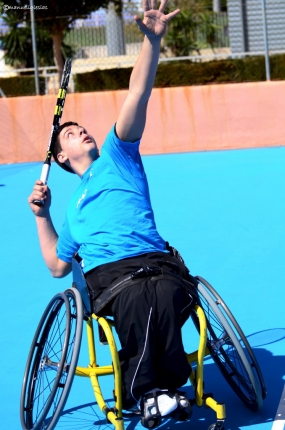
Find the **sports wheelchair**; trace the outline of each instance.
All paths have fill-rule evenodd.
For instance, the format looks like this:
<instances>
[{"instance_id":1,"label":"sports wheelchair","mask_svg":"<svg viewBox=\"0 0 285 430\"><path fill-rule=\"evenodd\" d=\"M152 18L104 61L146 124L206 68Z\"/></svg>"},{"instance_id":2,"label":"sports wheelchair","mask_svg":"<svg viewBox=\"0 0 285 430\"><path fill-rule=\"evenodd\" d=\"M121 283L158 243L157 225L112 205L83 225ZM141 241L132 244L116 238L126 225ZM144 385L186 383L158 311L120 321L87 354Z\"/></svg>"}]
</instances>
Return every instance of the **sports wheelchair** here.
<instances>
[{"instance_id":1,"label":"sports wheelchair","mask_svg":"<svg viewBox=\"0 0 285 430\"><path fill-rule=\"evenodd\" d=\"M20 416L23 430L51 430L55 428L61 416L73 382L74 376L89 377L93 389L97 404L109 423L112 423L116 430L124 430L124 413L122 409L121 371L116 344L112 332L113 321L109 318L97 316L93 313L85 279L79 264L73 258L73 283L71 288L54 296L43 313L32 342L24 374L20 404ZM210 407L216 414L216 422L210 426L209 430L223 430L226 416L225 405L215 401L212 395L204 392L203 364L205 356L210 356L228 383L240 399L252 410L256 411L260 409L266 396L266 388L259 365L246 338L237 322L223 300L209 283L201 277L191 277L196 289L196 300L191 315L192 320L199 334L199 343L197 351L185 354L192 367L192 371L189 380L194 392L193 398L189 400L191 405ZM97 364L93 321L98 324L100 341L109 345L112 363L102 366ZM86 324L90 364L86 368L77 365L81 342L83 320ZM113 406L104 398L99 379L108 375L114 375Z\"/></svg>"}]
</instances>

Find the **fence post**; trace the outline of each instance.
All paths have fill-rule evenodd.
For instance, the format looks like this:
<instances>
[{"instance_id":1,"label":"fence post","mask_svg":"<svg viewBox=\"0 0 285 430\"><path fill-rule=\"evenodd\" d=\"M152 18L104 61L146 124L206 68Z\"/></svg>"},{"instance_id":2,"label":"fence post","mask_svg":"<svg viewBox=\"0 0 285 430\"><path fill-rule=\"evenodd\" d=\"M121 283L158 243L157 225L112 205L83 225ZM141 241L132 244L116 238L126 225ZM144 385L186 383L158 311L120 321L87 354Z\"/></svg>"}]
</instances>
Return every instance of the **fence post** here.
<instances>
[{"instance_id":1,"label":"fence post","mask_svg":"<svg viewBox=\"0 0 285 430\"><path fill-rule=\"evenodd\" d=\"M263 19L264 39L265 58L266 74L266 78L268 81L271 80L270 65L269 53L268 44L267 25L266 7L266 3L265 0L262 0L262 5Z\"/></svg>"},{"instance_id":2,"label":"fence post","mask_svg":"<svg viewBox=\"0 0 285 430\"><path fill-rule=\"evenodd\" d=\"M36 94L38 95L40 94L39 87L38 65L37 60L37 55L36 36L35 26L34 11L34 1L30 0L30 10L31 22L32 38L33 56L34 66L35 86L36 90Z\"/></svg>"},{"instance_id":3,"label":"fence post","mask_svg":"<svg viewBox=\"0 0 285 430\"><path fill-rule=\"evenodd\" d=\"M125 39L124 34L124 30L122 18L116 13L115 8L113 3L109 3L107 16L106 19L106 34L107 44L108 56L125 55L126 53Z\"/></svg>"},{"instance_id":4,"label":"fence post","mask_svg":"<svg viewBox=\"0 0 285 430\"><path fill-rule=\"evenodd\" d=\"M221 12L221 4L220 0L213 0L213 12Z\"/></svg>"}]
</instances>

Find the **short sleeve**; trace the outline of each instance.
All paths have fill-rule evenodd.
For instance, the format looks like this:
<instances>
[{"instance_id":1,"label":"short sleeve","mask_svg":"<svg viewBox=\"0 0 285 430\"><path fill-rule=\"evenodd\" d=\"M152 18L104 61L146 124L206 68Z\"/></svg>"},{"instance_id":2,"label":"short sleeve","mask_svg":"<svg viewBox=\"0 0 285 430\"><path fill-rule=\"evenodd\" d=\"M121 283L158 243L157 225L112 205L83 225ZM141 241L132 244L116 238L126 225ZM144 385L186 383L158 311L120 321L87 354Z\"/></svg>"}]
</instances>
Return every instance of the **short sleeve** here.
<instances>
[{"instance_id":1,"label":"short sleeve","mask_svg":"<svg viewBox=\"0 0 285 430\"><path fill-rule=\"evenodd\" d=\"M141 158L139 151L140 139L133 143L120 140L117 136L115 132L115 125L108 135L102 148L102 151L106 151L116 165L121 167L128 171L133 177L144 178L145 174Z\"/></svg>"}]
</instances>

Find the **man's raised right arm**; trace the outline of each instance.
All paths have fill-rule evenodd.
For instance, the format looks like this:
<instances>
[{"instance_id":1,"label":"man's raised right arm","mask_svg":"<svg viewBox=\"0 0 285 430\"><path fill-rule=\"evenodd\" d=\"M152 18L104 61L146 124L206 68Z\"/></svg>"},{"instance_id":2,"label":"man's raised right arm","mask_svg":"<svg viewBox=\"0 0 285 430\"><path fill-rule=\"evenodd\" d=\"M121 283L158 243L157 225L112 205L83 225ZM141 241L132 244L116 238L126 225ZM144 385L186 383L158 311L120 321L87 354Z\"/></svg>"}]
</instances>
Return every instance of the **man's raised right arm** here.
<instances>
[{"instance_id":1,"label":"man's raised right arm","mask_svg":"<svg viewBox=\"0 0 285 430\"><path fill-rule=\"evenodd\" d=\"M71 271L71 264L64 261L58 258L56 252L57 243L58 239L58 235L54 227L50 214L51 196L50 191L47 185L43 185L42 181L37 180L34 186L33 192L31 194L28 198L28 202L33 213L34 213L37 226L38 233L41 250L44 260L53 277L60 278L68 275ZM44 201L44 206L38 206L32 202L36 200Z\"/></svg>"}]
</instances>

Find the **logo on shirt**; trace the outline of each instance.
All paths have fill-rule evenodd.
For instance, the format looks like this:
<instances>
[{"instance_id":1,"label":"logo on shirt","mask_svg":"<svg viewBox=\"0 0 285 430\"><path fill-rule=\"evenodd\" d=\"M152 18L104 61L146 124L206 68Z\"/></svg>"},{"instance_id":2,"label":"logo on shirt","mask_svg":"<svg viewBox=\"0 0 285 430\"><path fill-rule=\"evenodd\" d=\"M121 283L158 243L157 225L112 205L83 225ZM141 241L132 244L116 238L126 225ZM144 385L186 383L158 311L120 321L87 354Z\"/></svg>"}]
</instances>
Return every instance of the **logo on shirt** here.
<instances>
[{"instance_id":1,"label":"logo on shirt","mask_svg":"<svg viewBox=\"0 0 285 430\"><path fill-rule=\"evenodd\" d=\"M85 189L83 194L82 195L79 199L77 203L76 208L78 208L81 202L82 202L85 197L87 193L87 189Z\"/></svg>"}]
</instances>

